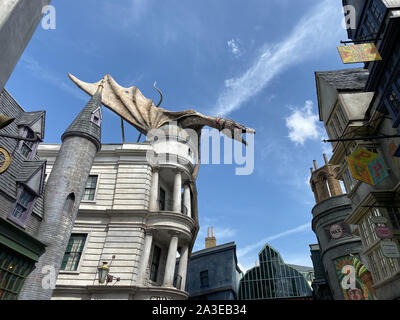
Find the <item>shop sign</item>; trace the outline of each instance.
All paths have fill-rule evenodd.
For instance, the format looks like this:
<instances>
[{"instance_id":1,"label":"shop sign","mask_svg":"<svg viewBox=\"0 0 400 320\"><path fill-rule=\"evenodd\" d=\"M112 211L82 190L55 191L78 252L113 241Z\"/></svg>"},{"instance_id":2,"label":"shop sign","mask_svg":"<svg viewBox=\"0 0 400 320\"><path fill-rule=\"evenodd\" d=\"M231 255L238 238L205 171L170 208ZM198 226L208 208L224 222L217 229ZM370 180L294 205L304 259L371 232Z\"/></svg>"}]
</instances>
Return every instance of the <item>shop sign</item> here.
<instances>
[{"instance_id":1,"label":"shop sign","mask_svg":"<svg viewBox=\"0 0 400 320\"><path fill-rule=\"evenodd\" d=\"M372 185L376 185L388 177L389 175L384 162L382 156L378 154L362 148L359 148L353 152L347 159L348 164L352 175L355 179L365 182Z\"/></svg>"},{"instance_id":2,"label":"shop sign","mask_svg":"<svg viewBox=\"0 0 400 320\"><path fill-rule=\"evenodd\" d=\"M389 227L376 226L375 230L377 235L380 239L391 239L393 236L391 231Z\"/></svg>"},{"instance_id":3,"label":"shop sign","mask_svg":"<svg viewBox=\"0 0 400 320\"><path fill-rule=\"evenodd\" d=\"M345 300L374 300L375 290L373 287L373 283L372 279L371 274L368 270L365 265L363 265L359 259L353 255L342 257L335 260L334 259L334 263L338 280L340 285L342 289L343 295Z\"/></svg>"},{"instance_id":4,"label":"shop sign","mask_svg":"<svg viewBox=\"0 0 400 320\"><path fill-rule=\"evenodd\" d=\"M345 236L352 236L350 228L348 224L343 222L339 222L341 223L335 223L325 228L326 232L327 232L328 236L331 240L337 240Z\"/></svg>"},{"instance_id":5,"label":"shop sign","mask_svg":"<svg viewBox=\"0 0 400 320\"><path fill-rule=\"evenodd\" d=\"M371 219L374 224L385 224L387 223L387 219L385 217L381 216L373 216Z\"/></svg>"},{"instance_id":6,"label":"shop sign","mask_svg":"<svg viewBox=\"0 0 400 320\"><path fill-rule=\"evenodd\" d=\"M382 250L383 255L388 258L400 258L400 253L396 242L392 241L388 240L390 241L385 240L387 241L382 241L380 242L380 246Z\"/></svg>"},{"instance_id":7,"label":"shop sign","mask_svg":"<svg viewBox=\"0 0 400 320\"><path fill-rule=\"evenodd\" d=\"M342 46L338 47L339 53L344 64L357 63L374 61L378 61L383 60L379 52L374 43L366 43L364 44L350 45Z\"/></svg>"}]
</instances>

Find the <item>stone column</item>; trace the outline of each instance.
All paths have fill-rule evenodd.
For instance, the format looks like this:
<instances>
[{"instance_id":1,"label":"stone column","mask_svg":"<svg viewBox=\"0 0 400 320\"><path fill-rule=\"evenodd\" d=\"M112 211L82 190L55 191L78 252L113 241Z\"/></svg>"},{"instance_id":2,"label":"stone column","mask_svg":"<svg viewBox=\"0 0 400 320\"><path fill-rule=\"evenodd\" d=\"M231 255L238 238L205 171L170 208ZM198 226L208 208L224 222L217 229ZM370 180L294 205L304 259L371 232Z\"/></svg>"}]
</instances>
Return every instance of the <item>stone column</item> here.
<instances>
[{"instance_id":1,"label":"stone column","mask_svg":"<svg viewBox=\"0 0 400 320\"><path fill-rule=\"evenodd\" d=\"M180 260L179 262L178 271L178 275L180 275L182 280L181 281L181 287L176 289L184 290L183 291L185 290L186 278L187 273L188 255L188 246L186 245L184 245L181 250Z\"/></svg>"},{"instance_id":2,"label":"stone column","mask_svg":"<svg viewBox=\"0 0 400 320\"><path fill-rule=\"evenodd\" d=\"M188 184L187 183L184 187L184 204L187 210L186 214L187 214L188 217L191 217L191 195L190 188Z\"/></svg>"},{"instance_id":3,"label":"stone column","mask_svg":"<svg viewBox=\"0 0 400 320\"><path fill-rule=\"evenodd\" d=\"M171 238L165 269L164 279L162 287L173 287L174 274L176 262L177 247L178 243L178 238L177 234L173 234Z\"/></svg>"},{"instance_id":4,"label":"stone column","mask_svg":"<svg viewBox=\"0 0 400 320\"><path fill-rule=\"evenodd\" d=\"M174 182L173 197L173 211L177 212L181 212L181 195L182 183L182 179L181 172L178 170L176 170Z\"/></svg>"},{"instance_id":5,"label":"stone column","mask_svg":"<svg viewBox=\"0 0 400 320\"><path fill-rule=\"evenodd\" d=\"M157 167L153 167L152 170L152 180L150 192L150 197L149 210L152 211L158 211L159 209L158 199L159 183L159 168Z\"/></svg>"},{"instance_id":6,"label":"stone column","mask_svg":"<svg viewBox=\"0 0 400 320\"><path fill-rule=\"evenodd\" d=\"M145 233L145 238L139 269L137 281L136 280L137 285L145 285L146 283L146 273L149 262L150 255L152 244L153 237L153 233L152 230L146 230Z\"/></svg>"}]
</instances>

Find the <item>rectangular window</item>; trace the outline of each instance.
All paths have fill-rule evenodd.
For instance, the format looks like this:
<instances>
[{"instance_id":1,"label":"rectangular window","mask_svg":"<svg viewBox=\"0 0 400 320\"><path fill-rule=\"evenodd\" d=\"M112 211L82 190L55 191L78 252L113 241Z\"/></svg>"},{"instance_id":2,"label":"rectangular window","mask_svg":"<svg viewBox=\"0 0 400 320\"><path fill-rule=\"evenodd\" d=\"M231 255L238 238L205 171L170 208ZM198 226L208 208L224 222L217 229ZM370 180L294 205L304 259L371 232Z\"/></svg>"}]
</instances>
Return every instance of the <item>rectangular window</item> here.
<instances>
[{"instance_id":1,"label":"rectangular window","mask_svg":"<svg viewBox=\"0 0 400 320\"><path fill-rule=\"evenodd\" d=\"M15 254L4 247L0 245L0 300L17 300L17 298L26 278L31 271L33 267L33 262L25 259L22 256Z\"/></svg>"},{"instance_id":2,"label":"rectangular window","mask_svg":"<svg viewBox=\"0 0 400 320\"><path fill-rule=\"evenodd\" d=\"M157 280L158 273L160 262L161 252L161 248L155 245L154 248L152 261L151 265L150 276L150 280L154 281L155 283Z\"/></svg>"},{"instance_id":3,"label":"rectangular window","mask_svg":"<svg viewBox=\"0 0 400 320\"><path fill-rule=\"evenodd\" d=\"M61 268L61 270L70 271L76 271L78 267L86 240L87 235L85 234L72 234L69 241L62 263Z\"/></svg>"},{"instance_id":4,"label":"rectangular window","mask_svg":"<svg viewBox=\"0 0 400 320\"><path fill-rule=\"evenodd\" d=\"M166 193L164 189L162 188L160 188L159 191L159 210L162 211L166 210Z\"/></svg>"},{"instance_id":5,"label":"rectangular window","mask_svg":"<svg viewBox=\"0 0 400 320\"><path fill-rule=\"evenodd\" d=\"M31 193L26 190L27 189L22 189L21 193L20 194L15 207L10 217L14 222L17 222L23 224L26 220L31 210L35 196Z\"/></svg>"},{"instance_id":6,"label":"rectangular window","mask_svg":"<svg viewBox=\"0 0 400 320\"><path fill-rule=\"evenodd\" d=\"M209 286L209 283L208 270L207 270L200 272L200 283L202 288L205 287Z\"/></svg>"},{"instance_id":7,"label":"rectangular window","mask_svg":"<svg viewBox=\"0 0 400 320\"><path fill-rule=\"evenodd\" d=\"M95 196L96 189L98 177L97 175L90 175L87 182L84 193L83 200L87 200L91 201L94 200Z\"/></svg>"},{"instance_id":8,"label":"rectangular window","mask_svg":"<svg viewBox=\"0 0 400 320\"><path fill-rule=\"evenodd\" d=\"M35 142L28 141L22 140L22 143L20 148L20 152L23 156L25 159L29 159L31 155L35 145ZM35 137L33 131L29 129L25 129L27 130L25 134L24 135L25 138L33 139Z\"/></svg>"}]
</instances>

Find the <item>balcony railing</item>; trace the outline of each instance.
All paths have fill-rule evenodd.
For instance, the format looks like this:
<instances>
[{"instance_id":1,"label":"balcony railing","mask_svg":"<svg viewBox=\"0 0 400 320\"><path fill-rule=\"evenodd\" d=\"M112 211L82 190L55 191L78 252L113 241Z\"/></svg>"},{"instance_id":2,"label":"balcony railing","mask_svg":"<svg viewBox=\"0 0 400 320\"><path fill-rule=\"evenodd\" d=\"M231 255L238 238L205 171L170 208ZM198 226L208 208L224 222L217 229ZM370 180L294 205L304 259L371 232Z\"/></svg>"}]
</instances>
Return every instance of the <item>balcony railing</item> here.
<instances>
[{"instance_id":1,"label":"balcony railing","mask_svg":"<svg viewBox=\"0 0 400 320\"><path fill-rule=\"evenodd\" d=\"M160 212L161 211L172 211L173 206L173 202L171 200L167 200L163 201L162 200L158 200L158 204ZM181 206L181 213L185 215L189 214L188 213L188 209L187 206L182 203Z\"/></svg>"}]
</instances>

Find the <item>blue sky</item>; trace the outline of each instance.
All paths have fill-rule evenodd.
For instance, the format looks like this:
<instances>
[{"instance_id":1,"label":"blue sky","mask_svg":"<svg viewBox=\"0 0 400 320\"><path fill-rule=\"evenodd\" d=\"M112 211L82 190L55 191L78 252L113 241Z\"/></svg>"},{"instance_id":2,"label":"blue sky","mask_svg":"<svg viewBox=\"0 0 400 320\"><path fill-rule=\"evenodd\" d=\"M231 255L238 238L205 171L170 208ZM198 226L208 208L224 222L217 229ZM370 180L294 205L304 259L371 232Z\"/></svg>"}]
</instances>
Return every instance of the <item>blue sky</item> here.
<instances>
[{"instance_id":1,"label":"blue sky","mask_svg":"<svg viewBox=\"0 0 400 320\"><path fill-rule=\"evenodd\" d=\"M346 68L341 62L336 47L348 37L341 25L343 15L340 0L201 0L112 0L96 0L74 1L53 0L51 4L56 8L56 30L44 30L40 25L5 87L27 111L46 109L46 143L59 143L62 133L88 100L88 96L75 87L67 76L68 71L86 82L96 82L109 72L123 86L137 86L146 97L158 102L158 94L152 87L154 80L165 95L162 107L173 111L191 108L208 115L223 115L255 129L255 170L250 176L235 176L236 165L202 165L197 183L200 227L194 250L204 249L204 239L208 226L213 226L218 244L236 241L239 262L245 269L254 266L259 251L267 241L279 251L286 262L311 266L309 244L318 242L311 228L311 210L315 201L308 183L313 158L322 166L322 152L330 153L330 146L320 142L325 133L318 117L314 71L341 69ZM102 138L104 143L121 143L120 119L110 111L104 111ZM138 134L134 128L128 126L125 137L131 142L136 142Z\"/></svg>"}]
</instances>

